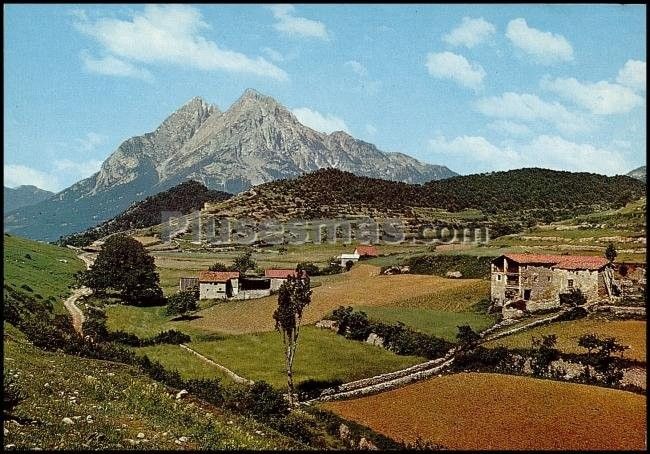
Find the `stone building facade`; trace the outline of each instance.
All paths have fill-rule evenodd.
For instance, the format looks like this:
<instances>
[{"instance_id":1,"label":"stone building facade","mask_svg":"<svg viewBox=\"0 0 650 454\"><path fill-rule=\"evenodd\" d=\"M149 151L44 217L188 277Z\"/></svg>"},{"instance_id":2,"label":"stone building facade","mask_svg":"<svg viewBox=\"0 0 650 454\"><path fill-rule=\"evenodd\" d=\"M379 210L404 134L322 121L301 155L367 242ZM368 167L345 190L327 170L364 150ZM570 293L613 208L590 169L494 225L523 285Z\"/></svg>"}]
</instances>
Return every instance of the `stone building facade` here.
<instances>
[{"instance_id":1,"label":"stone building facade","mask_svg":"<svg viewBox=\"0 0 650 454\"><path fill-rule=\"evenodd\" d=\"M224 299L235 296L239 293L239 272L224 272L202 271L198 274L199 292L199 299Z\"/></svg>"},{"instance_id":2,"label":"stone building facade","mask_svg":"<svg viewBox=\"0 0 650 454\"><path fill-rule=\"evenodd\" d=\"M585 296L588 302L609 298L614 294L616 285L611 265L605 257L590 256L550 255L536 254L505 254L491 261L491 298L494 305L505 309L511 307L532 312L559 306L561 295L579 289Z\"/></svg>"}]
</instances>

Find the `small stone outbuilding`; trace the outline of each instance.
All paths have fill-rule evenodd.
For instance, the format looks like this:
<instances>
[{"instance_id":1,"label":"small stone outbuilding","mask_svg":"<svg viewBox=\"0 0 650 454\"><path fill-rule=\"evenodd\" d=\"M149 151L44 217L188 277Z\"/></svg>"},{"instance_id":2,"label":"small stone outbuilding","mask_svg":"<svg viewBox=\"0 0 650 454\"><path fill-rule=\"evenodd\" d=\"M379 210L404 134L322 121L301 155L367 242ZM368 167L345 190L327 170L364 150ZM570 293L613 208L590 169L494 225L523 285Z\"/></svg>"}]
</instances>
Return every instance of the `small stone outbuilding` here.
<instances>
[{"instance_id":1,"label":"small stone outbuilding","mask_svg":"<svg viewBox=\"0 0 650 454\"><path fill-rule=\"evenodd\" d=\"M239 292L239 279L240 275L239 271L229 272L201 271L198 276L199 288L199 299L224 299L236 296Z\"/></svg>"}]
</instances>

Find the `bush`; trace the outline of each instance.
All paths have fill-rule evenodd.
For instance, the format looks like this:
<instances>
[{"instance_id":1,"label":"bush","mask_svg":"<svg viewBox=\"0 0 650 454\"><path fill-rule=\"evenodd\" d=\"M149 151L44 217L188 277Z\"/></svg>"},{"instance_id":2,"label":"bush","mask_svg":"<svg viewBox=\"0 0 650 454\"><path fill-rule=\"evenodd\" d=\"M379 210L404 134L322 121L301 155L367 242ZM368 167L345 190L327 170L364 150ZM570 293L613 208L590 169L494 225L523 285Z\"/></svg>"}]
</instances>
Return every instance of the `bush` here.
<instances>
[{"instance_id":1,"label":"bush","mask_svg":"<svg viewBox=\"0 0 650 454\"><path fill-rule=\"evenodd\" d=\"M23 390L15 379L12 371L6 368L3 368L3 412L10 415L14 407L26 397Z\"/></svg>"},{"instance_id":2,"label":"bush","mask_svg":"<svg viewBox=\"0 0 650 454\"><path fill-rule=\"evenodd\" d=\"M183 318L187 317L187 313L198 310L198 300L194 291L180 291L169 297L167 301L166 314L169 315L179 315Z\"/></svg>"},{"instance_id":3,"label":"bush","mask_svg":"<svg viewBox=\"0 0 650 454\"><path fill-rule=\"evenodd\" d=\"M229 271L229 270L228 266L227 266L221 262L215 262L214 264L209 267L209 271L218 272L220 272Z\"/></svg>"},{"instance_id":4,"label":"bush","mask_svg":"<svg viewBox=\"0 0 650 454\"><path fill-rule=\"evenodd\" d=\"M324 389L333 388L335 389L344 382L340 379L326 380L309 379L299 383L296 388L296 392L297 392L300 400L307 400L319 397L321 393Z\"/></svg>"},{"instance_id":5,"label":"bush","mask_svg":"<svg viewBox=\"0 0 650 454\"><path fill-rule=\"evenodd\" d=\"M303 270L310 276L316 276L320 274L320 269L316 265L311 262L302 262L297 265L297 269Z\"/></svg>"},{"instance_id":6,"label":"bush","mask_svg":"<svg viewBox=\"0 0 650 454\"><path fill-rule=\"evenodd\" d=\"M299 413L293 412L281 418L274 418L269 420L271 426L283 434L307 444L312 447L325 447L325 442L318 433L318 425L313 419Z\"/></svg>"},{"instance_id":7,"label":"bush","mask_svg":"<svg viewBox=\"0 0 650 454\"><path fill-rule=\"evenodd\" d=\"M224 400L223 389L221 382L217 379L191 379L185 382L185 389L198 397L214 404L222 404Z\"/></svg>"},{"instance_id":8,"label":"bush","mask_svg":"<svg viewBox=\"0 0 650 454\"><path fill-rule=\"evenodd\" d=\"M162 332L151 338L144 341L143 343L144 345L165 344L176 344L176 345L189 342L191 340L190 336L186 334L176 330L171 330Z\"/></svg>"},{"instance_id":9,"label":"bush","mask_svg":"<svg viewBox=\"0 0 650 454\"><path fill-rule=\"evenodd\" d=\"M465 255L419 255L407 259L403 264L410 267L410 272L414 274L431 274L445 277L447 272L454 271L460 271L463 278L488 278L490 274L490 266L491 260L495 257L484 257Z\"/></svg>"}]
</instances>

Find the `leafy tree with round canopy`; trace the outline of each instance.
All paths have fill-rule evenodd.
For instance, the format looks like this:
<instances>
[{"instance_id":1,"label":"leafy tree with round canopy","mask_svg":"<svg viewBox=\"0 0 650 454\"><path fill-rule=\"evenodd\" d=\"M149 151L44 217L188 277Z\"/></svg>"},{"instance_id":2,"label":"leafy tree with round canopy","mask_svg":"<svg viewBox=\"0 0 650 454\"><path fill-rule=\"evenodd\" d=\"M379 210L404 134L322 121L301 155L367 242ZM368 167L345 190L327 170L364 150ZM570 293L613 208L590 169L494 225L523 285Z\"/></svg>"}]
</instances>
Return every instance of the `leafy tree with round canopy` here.
<instances>
[{"instance_id":1,"label":"leafy tree with round canopy","mask_svg":"<svg viewBox=\"0 0 650 454\"><path fill-rule=\"evenodd\" d=\"M99 294L104 294L111 289L117 291L126 303L137 305L158 304L164 301L163 295L159 283L159 276L155 268L154 259L147 252L141 243L134 239L125 235L120 234L109 237L105 242L94 263L89 270L81 273L80 282Z\"/></svg>"}]
</instances>

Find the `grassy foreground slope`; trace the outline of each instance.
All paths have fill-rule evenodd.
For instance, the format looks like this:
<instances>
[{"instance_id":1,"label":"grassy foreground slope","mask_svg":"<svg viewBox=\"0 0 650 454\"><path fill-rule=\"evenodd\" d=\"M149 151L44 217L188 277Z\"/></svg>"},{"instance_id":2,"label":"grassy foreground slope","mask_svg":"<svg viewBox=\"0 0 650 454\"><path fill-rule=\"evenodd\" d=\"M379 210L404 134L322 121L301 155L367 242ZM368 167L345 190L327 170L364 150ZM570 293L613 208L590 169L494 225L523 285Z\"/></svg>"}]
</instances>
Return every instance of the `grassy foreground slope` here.
<instances>
[{"instance_id":1,"label":"grassy foreground slope","mask_svg":"<svg viewBox=\"0 0 650 454\"><path fill-rule=\"evenodd\" d=\"M178 400L160 384L144 376L132 367L113 362L85 359L60 353L45 352L13 336L8 339L5 335L4 348L4 370L14 377L27 397L13 410L13 415L21 420L21 427L5 420L5 446L14 444L16 449L116 449L137 447L142 449L276 449L301 447L295 442L254 421L231 414L197 400ZM73 424L65 424L63 418L70 418ZM187 437L187 441L181 441L180 437ZM144 434L144 438L138 438L139 433Z\"/></svg>"},{"instance_id":2,"label":"grassy foreground slope","mask_svg":"<svg viewBox=\"0 0 650 454\"><path fill-rule=\"evenodd\" d=\"M496 374L462 373L432 379L394 390L353 400L326 403L321 406L344 417L357 421L397 440L414 441L418 436L451 449L534 450L641 450L646 449L646 397L624 391L585 385Z\"/></svg>"},{"instance_id":3,"label":"grassy foreground slope","mask_svg":"<svg viewBox=\"0 0 650 454\"><path fill-rule=\"evenodd\" d=\"M4 284L37 300L49 300L54 304L55 312L60 313L66 312L61 301L70 293L68 286L73 282L73 275L77 272L85 269L84 263L78 258L73 250L66 248L38 242L11 235L4 234L3 241Z\"/></svg>"}]
</instances>

